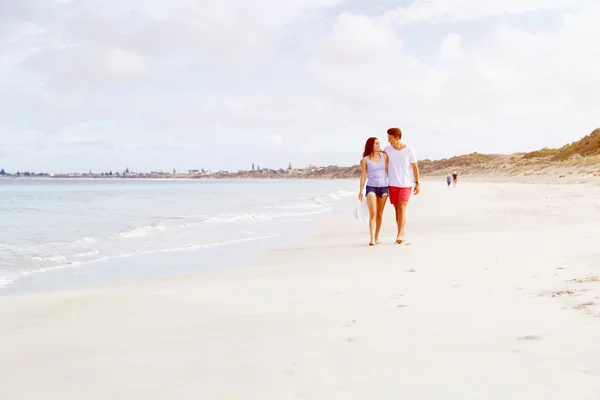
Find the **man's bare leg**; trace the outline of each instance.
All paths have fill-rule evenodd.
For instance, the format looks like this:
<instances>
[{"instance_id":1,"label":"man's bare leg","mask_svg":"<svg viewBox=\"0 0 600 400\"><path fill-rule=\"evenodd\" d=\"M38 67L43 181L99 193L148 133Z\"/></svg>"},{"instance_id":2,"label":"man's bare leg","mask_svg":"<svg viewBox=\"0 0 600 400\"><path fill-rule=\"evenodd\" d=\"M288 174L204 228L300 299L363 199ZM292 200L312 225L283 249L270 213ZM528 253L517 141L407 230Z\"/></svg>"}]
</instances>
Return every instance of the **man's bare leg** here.
<instances>
[{"instance_id":1,"label":"man's bare leg","mask_svg":"<svg viewBox=\"0 0 600 400\"><path fill-rule=\"evenodd\" d=\"M401 201L397 204L394 204L396 215L397 229L398 227L396 242L400 244L404 241L404 231L406 220L406 212L407 202Z\"/></svg>"}]
</instances>

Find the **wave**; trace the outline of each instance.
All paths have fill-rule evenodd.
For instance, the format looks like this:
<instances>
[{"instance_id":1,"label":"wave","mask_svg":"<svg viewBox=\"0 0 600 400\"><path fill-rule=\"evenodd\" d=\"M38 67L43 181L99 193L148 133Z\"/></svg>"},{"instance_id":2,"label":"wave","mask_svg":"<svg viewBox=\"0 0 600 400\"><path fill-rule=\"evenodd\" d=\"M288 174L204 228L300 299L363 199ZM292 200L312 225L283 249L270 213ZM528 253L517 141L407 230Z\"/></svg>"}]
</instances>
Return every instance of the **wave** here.
<instances>
[{"instance_id":1,"label":"wave","mask_svg":"<svg viewBox=\"0 0 600 400\"><path fill-rule=\"evenodd\" d=\"M180 215L162 216L158 216L154 217L155 219L164 220L188 220L190 219L198 221L203 221L208 220L209 216L205 214L190 214L186 215Z\"/></svg>"},{"instance_id":2,"label":"wave","mask_svg":"<svg viewBox=\"0 0 600 400\"><path fill-rule=\"evenodd\" d=\"M227 245L248 242L259 240L263 240L275 238L280 235L277 232L272 234L259 236L255 237L235 239L227 241L221 241L210 243L211 244L191 245L186 247L182 247L162 250L160 251L165 253L170 252L177 252L194 250L204 248L210 248L219 247Z\"/></svg>"},{"instance_id":3,"label":"wave","mask_svg":"<svg viewBox=\"0 0 600 400\"><path fill-rule=\"evenodd\" d=\"M243 214L230 214L211 216L207 220L203 222L207 224L230 223L242 222L257 221L264 221L269 220L273 218L273 216L269 216L265 214L245 213Z\"/></svg>"},{"instance_id":4,"label":"wave","mask_svg":"<svg viewBox=\"0 0 600 400\"><path fill-rule=\"evenodd\" d=\"M356 193L351 191L345 190L338 190L336 192L324 195L319 195L311 197L310 200L318 204L328 204L334 201L340 200L344 198L349 197Z\"/></svg>"},{"instance_id":5,"label":"wave","mask_svg":"<svg viewBox=\"0 0 600 400\"><path fill-rule=\"evenodd\" d=\"M31 256L31 260L39 262L61 262L66 260L66 257L61 255L54 255L50 256Z\"/></svg>"},{"instance_id":6,"label":"wave","mask_svg":"<svg viewBox=\"0 0 600 400\"><path fill-rule=\"evenodd\" d=\"M126 239L135 238L145 236L152 233L167 231L167 227L162 225L154 224L155 225L150 225L118 233L115 236L119 238Z\"/></svg>"},{"instance_id":7,"label":"wave","mask_svg":"<svg viewBox=\"0 0 600 400\"><path fill-rule=\"evenodd\" d=\"M257 240L267 240L279 234L257 236L261 230L275 228L271 224L287 224L332 211L334 201L355 195L354 191L338 190L330 193L305 195L280 204L250 209L246 212L234 213L205 213L199 212L187 214L157 215L145 217L146 222L139 222L133 226L119 227L108 225L95 234L83 233L80 238L54 242L40 243L32 246L20 247L14 265L21 264L30 271L14 271L16 276L13 280L11 265L8 270L0 269L0 287L5 286L21 276L63 268L71 268L90 263L117 258L124 258L141 254L186 251L204 248L210 248ZM179 247L193 238L208 235L218 224L220 232L230 231L234 234L250 235L250 237ZM140 250L126 254L114 253L131 251L136 248ZM154 242L158 249L152 247ZM106 230L111 228L112 232Z\"/></svg>"},{"instance_id":8,"label":"wave","mask_svg":"<svg viewBox=\"0 0 600 400\"><path fill-rule=\"evenodd\" d=\"M243 213L245 214L229 214L210 216L203 215L203 219L194 214L193 218L199 219L199 221L176 225L165 225L156 223L141 227L136 228L115 234L113 237L119 239L133 239L142 237L153 234L167 232L173 232L189 228L196 227L207 224L217 224L243 222L248 222L263 221L271 219L272 217L265 214Z\"/></svg>"},{"instance_id":9,"label":"wave","mask_svg":"<svg viewBox=\"0 0 600 400\"><path fill-rule=\"evenodd\" d=\"M293 217L297 217L320 214L331 210L331 203L340 199L354 195L356 193L346 190L339 190L328 194L312 196L279 205L269 206L262 207L267 209L272 208L280 210L288 210L301 211L291 214L275 214L259 213L223 214L209 215L202 213L185 215L165 216L157 217L157 219L166 220L185 220L190 222L183 224L172 226L157 223L121 232L116 235L118 239L129 239L142 237L150 234L168 231L174 231L197 226L197 224L221 224L234 223L257 222L268 221L276 218ZM301 210L312 210L307 212Z\"/></svg>"},{"instance_id":10,"label":"wave","mask_svg":"<svg viewBox=\"0 0 600 400\"><path fill-rule=\"evenodd\" d=\"M313 215L317 215L322 214L328 212L332 210L332 208L329 204L329 206L325 206L318 210L313 212L303 212L297 213L283 214L272 217L274 218L290 218L305 217Z\"/></svg>"},{"instance_id":11,"label":"wave","mask_svg":"<svg viewBox=\"0 0 600 400\"><path fill-rule=\"evenodd\" d=\"M74 251L81 250L77 254L78 257L83 257L91 255L95 255L98 251L95 247L105 245L115 240L120 241L124 241L144 238L151 235L163 233L172 233L192 228L199 228L203 226L222 224L249 223L267 221L277 218L309 215L314 213L289 214L285 215L271 215L255 213L244 213L240 214L224 214L209 216L202 214L193 214L187 217L193 219L186 223L177 225L171 225L156 223L152 223L148 225L139 227L135 227L115 233L109 233L102 236L88 236L70 241L65 241L45 243L21 248L21 251L30 252L29 259L36 262L51 262L64 261L64 257L60 255L38 255L39 247L49 248L64 248L75 247ZM5 245L8 251L15 251L15 249Z\"/></svg>"},{"instance_id":12,"label":"wave","mask_svg":"<svg viewBox=\"0 0 600 400\"><path fill-rule=\"evenodd\" d=\"M263 208L274 208L282 210L292 210L315 209L330 207L332 203L338 200L355 195L355 192L344 190L339 190L334 192L326 194L314 195L304 197L301 199L292 201L282 204L273 206L273 207L266 206Z\"/></svg>"},{"instance_id":13,"label":"wave","mask_svg":"<svg viewBox=\"0 0 600 400\"><path fill-rule=\"evenodd\" d=\"M97 255L99 254L99 251L97 250L91 250L91 251L79 253L74 256L78 257L82 257L80 258L87 257Z\"/></svg>"},{"instance_id":14,"label":"wave","mask_svg":"<svg viewBox=\"0 0 600 400\"><path fill-rule=\"evenodd\" d=\"M272 208L282 210L294 210L309 209L313 209L322 208L325 204L319 204L315 202L308 200L300 201L287 203L280 205L273 206ZM263 208L271 208L270 206L266 206Z\"/></svg>"},{"instance_id":15,"label":"wave","mask_svg":"<svg viewBox=\"0 0 600 400\"><path fill-rule=\"evenodd\" d=\"M205 248L212 248L254 241L271 239L279 236L279 233L272 233L272 234L243 238L193 245L163 249L149 250L97 258L92 260L82 261L72 261L64 264L53 266L43 267L28 271L21 271L17 274L13 276L0 276L0 287L4 287L23 277L35 274L43 273L56 270L80 267L94 263L132 257L140 255L144 255L162 253L183 252L188 251L199 250ZM59 256L57 257L36 257L40 260L67 261L66 257ZM82 256L98 255L98 252L90 252L88 253L81 253L76 256Z\"/></svg>"}]
</instances>

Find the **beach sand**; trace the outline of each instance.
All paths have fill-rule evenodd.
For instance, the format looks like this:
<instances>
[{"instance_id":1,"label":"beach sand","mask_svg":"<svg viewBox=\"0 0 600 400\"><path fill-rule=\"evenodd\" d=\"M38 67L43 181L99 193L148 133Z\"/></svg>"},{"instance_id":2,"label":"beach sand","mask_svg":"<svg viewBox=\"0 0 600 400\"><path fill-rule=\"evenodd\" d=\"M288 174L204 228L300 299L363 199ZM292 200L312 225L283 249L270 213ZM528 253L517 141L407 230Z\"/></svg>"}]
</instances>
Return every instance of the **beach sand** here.
<instances>
[{"instance_id":1,"label":"beach sand","mask_svg":"<svg viewBox=\"0 0 600 400\"><path fill-rule=\"evenodd\" d=\"M361 399L598 399L600 388L600 187L589 185L546 185L460 182L457 189L447 189L443 181L423 183L422 193L410 200L405 245L396 245L392 206L386 207L381 245L369 247L367 229L351 216L323 221L316 236L267 253L247 266L183 278L165 279L74 291L0 297L0 399Z\"/></svg>"}]
</instances>

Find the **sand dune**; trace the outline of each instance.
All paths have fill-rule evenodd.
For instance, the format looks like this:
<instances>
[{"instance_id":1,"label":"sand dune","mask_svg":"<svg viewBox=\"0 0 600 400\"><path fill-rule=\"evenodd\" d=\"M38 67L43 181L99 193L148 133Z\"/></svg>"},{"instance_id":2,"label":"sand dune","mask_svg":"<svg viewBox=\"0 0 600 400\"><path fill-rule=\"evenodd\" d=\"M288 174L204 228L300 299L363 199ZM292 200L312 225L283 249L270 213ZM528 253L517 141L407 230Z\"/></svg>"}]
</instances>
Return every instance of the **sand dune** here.
<instances>
[{"instance_id":1,"label":"sand dune","mask_svg":"<svg viewBox=\"0 0 600 400\"><path fill-rule=\"evenodd\" d=\"M69 292L0 297L0 398L9 399L284 399L598 399L600 383L600 187L589 185L537 185L461 182L457 189L447 189L442 183L426 182L420 195L411 201L405 245L395 245L391 206L386 209L383 244L369 248L367 229L349 216L326 221L312 238L268 253L247 267L176 279L168 279Z\"/></svg>"}]
</instances>

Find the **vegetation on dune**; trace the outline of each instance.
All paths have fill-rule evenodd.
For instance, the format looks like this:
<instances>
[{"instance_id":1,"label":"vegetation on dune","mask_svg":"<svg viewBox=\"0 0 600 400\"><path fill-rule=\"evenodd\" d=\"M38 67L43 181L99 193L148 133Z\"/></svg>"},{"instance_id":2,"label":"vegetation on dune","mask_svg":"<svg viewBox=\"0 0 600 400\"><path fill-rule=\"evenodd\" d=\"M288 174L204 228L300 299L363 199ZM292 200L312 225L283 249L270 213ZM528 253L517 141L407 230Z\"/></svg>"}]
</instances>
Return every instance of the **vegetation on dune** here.
<instances>
[{"instance_id":1,"label":"vegetation on dune","mask_svg":"<svg viewBox=\"0 0 600 400\"><path fill-rule=\"evenodd\" d=\"M534 167L543 168L562 162L569 161L594 165L600 161L600 127L581 139L557 149L548 147L525 153L517 153L509 155L496 155L473 153L435 161L425 160L418 163L423 174L445 174L452 169L457 169L459 173L473 173L477 171L502 169L504 170L523 167L530 168Z\"/></svg>"},{"instance_id":2,"label":"vegetation on dune","mask_svg":"<svg viewBox=\"0 0 600 400\"><path fill-rule=\"evenodd\" d=\"M524 159L546 158L550 158L555 156L557 155L559 151L558 149L553 149L549 148L545 148L526 153L523 156Z\"/></svg>"},{"instance_id":3,"label":"vegetation on dune","mask_svg":"<svg viewBox=\"0 0 600 400\"><path fill-rule=\"evenodd\" d=\"M577 141L564 146L558 150L558 154L553 157L553 161L563 161L575 156L587 157L600 155L600 128L596 128L592 133Z\"/></svg>"},{"instance_id":4,"label":"vegetation on dune","mask_svg":"<svg viewBox=\"0 0 600 400\"><path fill-rule=\"evenodd\" d=\"M487 154L482 154L475 152L474 153L438 160L432 160L426 159L419 162L420 171L425 174L437 171L448 170L456 168L464 168L482 164L486 164L497 159L502 156Z\"/></svg>"},{"instance_id":5,"label":"vegetation on dune","mask_svg":"<svg viewBox=\"0 0 600 400\"><path fill-rule=\"evenodd\" d=\"M600 155L600 128L597 128L588 135L577 141L565 145L559 149L545 148L527 153L522 157L526 159L544 158L553 161L564 161L572 158L587 157Z\"/></svg>"}]
</instances>

